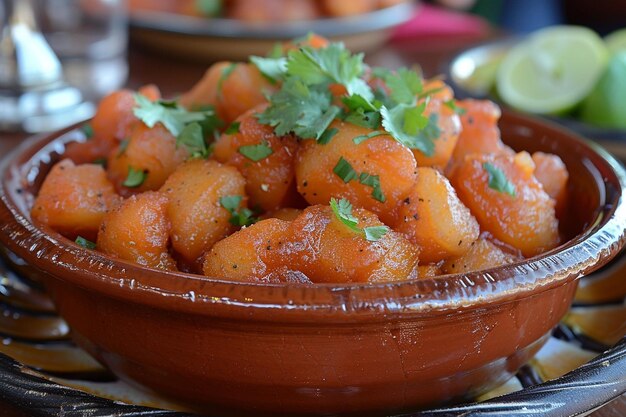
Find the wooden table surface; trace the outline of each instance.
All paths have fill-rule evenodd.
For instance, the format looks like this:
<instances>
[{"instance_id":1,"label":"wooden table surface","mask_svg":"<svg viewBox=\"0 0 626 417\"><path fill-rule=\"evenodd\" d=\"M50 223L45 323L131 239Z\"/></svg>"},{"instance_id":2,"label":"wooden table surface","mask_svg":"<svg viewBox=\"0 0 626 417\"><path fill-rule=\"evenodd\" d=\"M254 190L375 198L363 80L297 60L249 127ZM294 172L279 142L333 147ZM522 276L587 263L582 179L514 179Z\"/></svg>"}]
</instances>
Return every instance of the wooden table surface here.
<instances>
[{"instance_id":1,"label":"wooden table surface","mask_svg":"<svg viewBox=\"0 0 626 417\"><path fill-rule=\"evenodd\" d=\"M366 61L370 64L394 68L419 64L427 77L442 73L446 64L456 53L473 45L495 39L500 36L497 31L490 31L478 36L456 35L448 35L434 36L424 39L398 42L387 45L377 52L368 54ZM128 54L129 66L129 77L127 83L127 87L135 89L144 84L153 83L159 86L164 96L173 96L190 88L202 75L209 64L200 62L186 61L171 58L146 50L131 41ZM626 415L626 396L622 395L614 401L591 415L595 417L608 417ZM0 132L0 157L4 155L26 138L26 134Z\"/></svg>"}]
</instances>

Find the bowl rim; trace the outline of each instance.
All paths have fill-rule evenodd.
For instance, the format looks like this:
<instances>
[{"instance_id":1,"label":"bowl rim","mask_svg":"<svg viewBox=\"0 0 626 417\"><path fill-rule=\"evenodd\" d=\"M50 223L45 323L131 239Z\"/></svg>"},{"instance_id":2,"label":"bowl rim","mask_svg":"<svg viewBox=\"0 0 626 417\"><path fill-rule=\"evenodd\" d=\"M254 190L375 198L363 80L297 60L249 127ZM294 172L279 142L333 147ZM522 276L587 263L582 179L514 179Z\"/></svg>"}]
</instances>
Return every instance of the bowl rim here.
<instances>
[{"instance_id":1,"label":"bowl rim","mask_svg":"<svg viewBox=\"0 0 626 417\"><path fill-rule=\"evenodd\" d=\"M161 271L113 258L101 253L85 249L48 228L35 226L29 219L30 207L24 195L18 192L29 162L49 162L52 152L63 153L65 142L71 142L83 134L74 126L51 134L35 136L16 148L0 162L0 243L40 271L88 290L98 292L108 296L154 307L203 315L216 315L247 319L254 310L264 310L264 318L274 320L314 321L323 318L330 320L386 320L418 315L423 317L485 307L514 301L567 283L595 270L607 262L621 250L626 240L626 172L620 163L605 150L563 127L521 114L504 111L502 121L535 126L563 136L585 149L585 155L599 176L598 166L602 166L605 174L598 180L606 189L599 189L601 206L596 209L597 217L581 232L555 249L517 263L480 271L385 283L364 284L360 283L307 285L236 282L186 273Z\"/></svg>"}]
</instances>

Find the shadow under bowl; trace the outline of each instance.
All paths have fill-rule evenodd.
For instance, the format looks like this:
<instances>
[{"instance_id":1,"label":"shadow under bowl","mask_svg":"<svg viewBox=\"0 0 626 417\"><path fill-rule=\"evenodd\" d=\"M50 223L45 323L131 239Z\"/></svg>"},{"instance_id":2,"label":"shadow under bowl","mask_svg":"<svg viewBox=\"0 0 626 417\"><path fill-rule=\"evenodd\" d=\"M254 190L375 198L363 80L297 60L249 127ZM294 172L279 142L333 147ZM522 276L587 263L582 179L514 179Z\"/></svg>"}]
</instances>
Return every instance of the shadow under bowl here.
<instances>
[{"instance_id":1,"label":"shadow under bowl","mask_svg":"<svg viewBox=\"0 0 626 417\"><path fill-rule=\"evenodd\" d=\"M29 213L32 200L51 165L61 158L67 143L85 138L78 128L31 139L4 160L0 167L0 242L30 265L50 290L61 315L67 320L76 341L123 379L135 382L210 415L338 414L386 414L403 412L473 397L505 381L536 353L549 333L569 308L580 276L592 272L613 258L625 243L626 209L623 201L626 173L616 160L600 148L559 127L522 115L505 112L499 126L506 143L518 150L558 153L569 169L570 212L561 227L567 243L551 251L519 263L471 273L374 285L278 285L229 282L214 278L152 270L82 248L49 229L33 225Z\"/></svg>"}]
</instances>

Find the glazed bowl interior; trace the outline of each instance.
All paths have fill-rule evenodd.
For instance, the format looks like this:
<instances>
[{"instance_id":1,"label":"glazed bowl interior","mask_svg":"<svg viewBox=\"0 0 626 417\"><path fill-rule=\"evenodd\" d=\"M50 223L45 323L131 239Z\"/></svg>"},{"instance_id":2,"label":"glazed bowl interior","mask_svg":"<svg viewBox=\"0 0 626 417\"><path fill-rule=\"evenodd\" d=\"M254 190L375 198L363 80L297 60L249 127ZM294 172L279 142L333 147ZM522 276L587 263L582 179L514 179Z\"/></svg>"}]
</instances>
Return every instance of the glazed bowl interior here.
<instances>
[{"instance_id":1,"label":"glazed bowl interior","mask_svg":"<svg viewBox=\"0 0 626 417\"><path fill-rule=\"evenodd\" d=\"M67 143L85 138L77 128L30 140L4 159L0 168L0 242L40 274L79 343L121 377L136 382L205 412L209 410L216 415L297 414L307 409L309 414L388 414L453 401L479 394L505 381L537 351L569 307L576 288L576 279L608 262L623 247L626 224L626 208L623 201L626 175L621 165L609 153L563 129L522 115L505 112L500 124L503 140L514 149L555 153L563 159L569 171L569 209L561 228L565 243L549 252L517 263L476 272L379 284L347 284L289 285L250 283L235 283L211 277L149 269L82 248L48 228L32 224L29 214L34 196L52 165L61 159Z\"/></svg>"}]
</instances>

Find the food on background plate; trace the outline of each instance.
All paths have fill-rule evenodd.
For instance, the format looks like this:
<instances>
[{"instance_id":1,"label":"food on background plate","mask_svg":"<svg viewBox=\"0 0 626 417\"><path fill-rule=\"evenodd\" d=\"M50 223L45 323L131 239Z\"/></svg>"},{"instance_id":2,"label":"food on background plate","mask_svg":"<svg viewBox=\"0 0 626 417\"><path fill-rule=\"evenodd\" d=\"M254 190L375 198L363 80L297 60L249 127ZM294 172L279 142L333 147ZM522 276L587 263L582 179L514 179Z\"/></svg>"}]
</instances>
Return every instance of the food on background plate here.
<instances>
[{"instance_id":1,"label":"food on background plate","mask_svg":"<svg viewBox=\"0 0 626 417\"><path fill-rule=\"evenodd\" d=\"M50 170L33 204L32 217L39 224L46 225L83 246L151 268L200 274L224 280L281 283L371 283L434 277L446 273L469 272L510 263L553 249L560 243L558 220L567 204L567 169L557 155L518 153L503 144L497 127L500 109L490 101L454 100L451 89L440 79L424 80L418 72L404 68L394 71L364 65L362 54L352 55L341 43L331 43L314 35L277 49L269 57L251 57L250 63L215 63L180 101L162 99L153 85L134 93L124 90L103 99L91 124L84 127L87 141L68 145L64 158Z\"/></svg>"},{"instance_id":2,"label":"food on background plate","mask_svg":"<svg viewBox=\"0 0 626 417\"><path fill-rule=\"evenodd\" d=\"M328 17L344 17L355 16L391 6L407 0L352 0L348 1L326 0L129 0L129 8L131 12L152 11L199 17L212 18L218 17L236 19L248 22L284 22L310 20Z\"/></svg>"}]
</instances>

